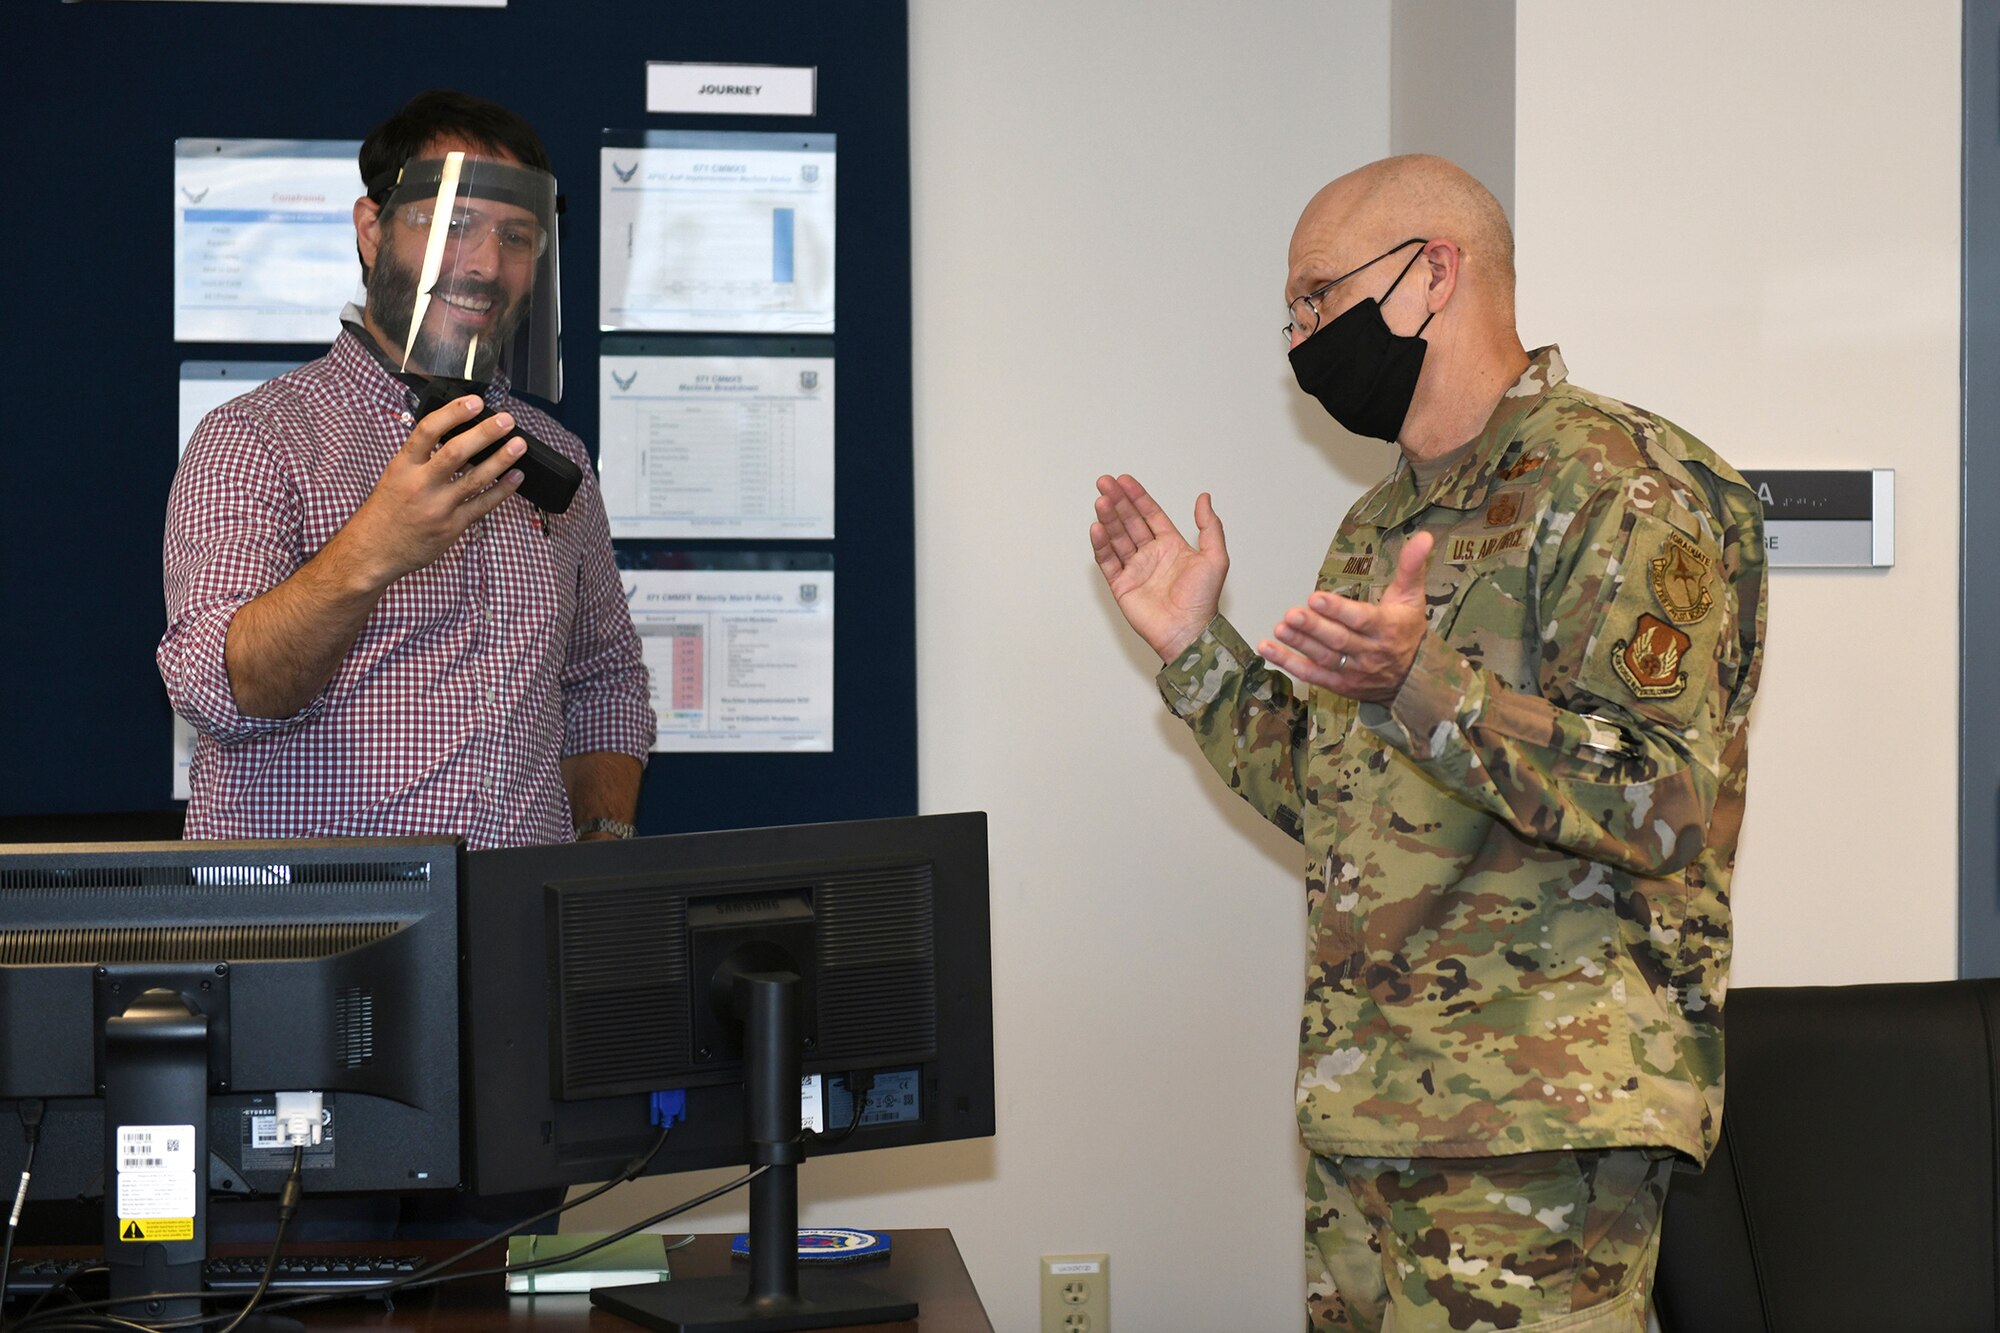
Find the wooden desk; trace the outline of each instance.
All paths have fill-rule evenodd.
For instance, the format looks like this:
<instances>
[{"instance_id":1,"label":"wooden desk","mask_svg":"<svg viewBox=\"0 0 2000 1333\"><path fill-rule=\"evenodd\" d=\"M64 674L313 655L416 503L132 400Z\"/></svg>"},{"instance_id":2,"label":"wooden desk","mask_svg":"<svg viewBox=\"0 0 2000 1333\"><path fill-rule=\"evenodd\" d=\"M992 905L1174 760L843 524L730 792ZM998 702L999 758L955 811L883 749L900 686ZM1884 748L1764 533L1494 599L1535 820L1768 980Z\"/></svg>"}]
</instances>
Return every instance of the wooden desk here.
<instances>
[{"instance_id":1,"label":"wooden desk","mask_svg":"<svg viewBox=\"0 0 2000 1333\"><path fill-rule=\"evenodd\" d=\"M441 1333L502 1328L540 1333L630 1333L638 1326L591 1306L587 1293L509 1297L498 1275L442 1285L397 1298L392 1310L375 1301L349 1300L292 1311L310 1329L420 1329ZM991 1326L948 1229L907 1229L891 1231L892 1249L889 1260L851 1265L842 1271L918 1303L918 1320L853 1326L854 1333L993 1333ZM671 1272L678 1278L736 1273L748 1289L748 1265L730 1260L728 1235L704 1235L670 1255ZM462 1241L310 1242L297 1247L301 1253L420 1254L434 1261L464 1248ZM226 1253L249 1253L253 1247L230 1246ZM488 1258L480 1267L494 1267L500 1261ZM34 1255L61 1253L56 1250L35 1250ZM504 1254L504 1246L481 1255Z\"/></svg>"}]
</instances>

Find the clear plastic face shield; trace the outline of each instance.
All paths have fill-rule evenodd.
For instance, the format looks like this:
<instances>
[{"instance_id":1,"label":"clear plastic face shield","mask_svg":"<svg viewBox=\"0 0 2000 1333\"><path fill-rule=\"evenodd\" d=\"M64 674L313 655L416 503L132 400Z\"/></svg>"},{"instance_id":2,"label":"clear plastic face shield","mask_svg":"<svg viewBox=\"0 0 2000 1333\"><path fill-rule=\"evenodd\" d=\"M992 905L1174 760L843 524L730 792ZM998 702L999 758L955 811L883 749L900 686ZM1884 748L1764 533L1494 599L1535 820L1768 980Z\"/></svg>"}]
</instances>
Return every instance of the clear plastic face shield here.
<instances>
[{"instance_id":1,"label":"clear plastic face shield","mask_svg":"<svg viewBox=\"0 0 2000 1333\"><path fill-rule=\"evenodd\" d=\"M367 309L371 322L388 336L383 351L399 371L425 377L488 384L504 371L514 390L554 400L560 397L558 252L554 177L535 169L454 151L440 157L407 162L381 209L378 250L368 280Z\"/></svg>"}]
</instances>

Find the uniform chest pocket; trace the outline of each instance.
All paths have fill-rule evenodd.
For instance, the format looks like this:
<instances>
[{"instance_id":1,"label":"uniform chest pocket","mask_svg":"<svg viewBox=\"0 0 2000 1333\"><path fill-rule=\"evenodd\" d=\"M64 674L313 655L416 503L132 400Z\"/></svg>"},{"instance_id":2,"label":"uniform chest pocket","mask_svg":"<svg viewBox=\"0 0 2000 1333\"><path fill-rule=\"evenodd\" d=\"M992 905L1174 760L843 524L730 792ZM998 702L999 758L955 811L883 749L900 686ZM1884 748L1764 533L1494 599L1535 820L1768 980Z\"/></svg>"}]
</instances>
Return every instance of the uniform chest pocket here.
<instances>
[{"instance_id":1,"label":"uniform chest pocket","mask_svg":"<svg viewBox=\"0 0 2000 1333\"><path fill-rule=\"evenodd\" d=\"M1453 590L1450 602L1432 616L1432 627L1446 643L1462 654L1474 667L1490 671L1509 689L1535 691L1539 669L1538 639L1522 598L1516 594L1516 580L1509 577L1518 567L1459 570L1459 585Z\"/></svg>"}]
</instances>

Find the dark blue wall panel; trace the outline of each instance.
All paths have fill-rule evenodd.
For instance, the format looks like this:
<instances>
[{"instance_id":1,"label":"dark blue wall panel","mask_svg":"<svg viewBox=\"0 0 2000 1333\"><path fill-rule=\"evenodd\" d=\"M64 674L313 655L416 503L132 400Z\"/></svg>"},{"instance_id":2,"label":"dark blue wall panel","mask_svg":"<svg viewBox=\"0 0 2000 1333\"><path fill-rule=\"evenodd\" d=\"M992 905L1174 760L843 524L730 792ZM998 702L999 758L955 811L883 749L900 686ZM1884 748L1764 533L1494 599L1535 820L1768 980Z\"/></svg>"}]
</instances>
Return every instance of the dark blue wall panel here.
<instances>
[{"instance_id":1,"label":"dark blue wall panel","mask_svg":"<svg viewBox=\"0 0 2000 1333\"><path fill-rule=\"evenodd\" d=\"M170 712L151 657L164 623L159 564L164 505L175 464L178 363L185 359L308 359L321 347L173 343L172 141L190 136L358 139L420 89L450 86L505 102L538 126L570 204L563 231L566 423L594 445L596 409L597 159L603 129L811 130L839 135L836 540L798 543L688 543L695 550L771 549L833 555L837 580L836 750L818 755L656 755L649 768L640 815L644 832L900 815L916 811L914 602L911 449L907 12L901 0L848 4L641 0L514 0L502 10L280 4L11 2L6 5L7 255L8 480L0 488L0 574L11 632L0 662L7 742L0 754L0 817L170 809ZM817 65L820 113L814 118L648 117L643 106L647 59Z\"/></svg>"}]
</instances>

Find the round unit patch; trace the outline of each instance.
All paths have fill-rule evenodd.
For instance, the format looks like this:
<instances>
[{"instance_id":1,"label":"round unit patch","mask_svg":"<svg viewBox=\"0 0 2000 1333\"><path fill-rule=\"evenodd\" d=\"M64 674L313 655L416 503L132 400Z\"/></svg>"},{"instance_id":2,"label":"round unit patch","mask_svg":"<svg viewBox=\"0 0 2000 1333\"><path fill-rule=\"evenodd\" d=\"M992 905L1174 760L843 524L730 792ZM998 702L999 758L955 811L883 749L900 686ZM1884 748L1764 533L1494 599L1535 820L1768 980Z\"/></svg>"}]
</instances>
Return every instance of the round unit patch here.
<instances>
[{"instance_id":1,"label":"round unit patch","mask_svg":"<svg viewBox=\"0 0 2000 1333\"><path fill-rule=\"evenodd\" d=\"M802 1228L797 1232L798 1258L801 1263L833 1264L885 1257L890 1253L891 1239L888 1234L837 1228ZM740 1233L733 1240L731 1250L732 1258L747 1259L750 1252L750 1237Z\"/></svg>"}]
</instances>

